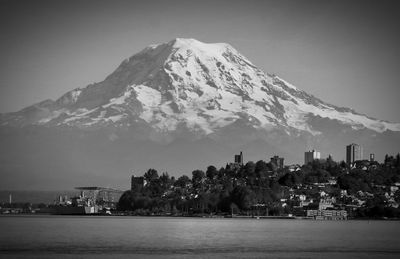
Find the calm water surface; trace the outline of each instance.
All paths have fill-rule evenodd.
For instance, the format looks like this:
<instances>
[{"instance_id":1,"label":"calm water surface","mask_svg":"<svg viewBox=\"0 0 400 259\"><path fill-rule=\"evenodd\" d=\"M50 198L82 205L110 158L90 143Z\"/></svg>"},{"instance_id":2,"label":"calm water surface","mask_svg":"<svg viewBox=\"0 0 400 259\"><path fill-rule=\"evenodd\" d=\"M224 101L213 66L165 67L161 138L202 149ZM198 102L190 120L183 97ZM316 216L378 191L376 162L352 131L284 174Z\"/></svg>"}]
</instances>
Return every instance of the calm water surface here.
<instances>
[{"instance_id":1,"label":"calm water surface","mask_svg":"<svg viewBox=\"0 0 400 259\"><path fill-rule=\"evenodd\" d=\"M0 216L0 257L5 258L158 258L322 258L400 258L400 221L314 221L310 220L244 219L171 218L153 217L46 216L45 216Z\"/></svg>"}]
</instances>

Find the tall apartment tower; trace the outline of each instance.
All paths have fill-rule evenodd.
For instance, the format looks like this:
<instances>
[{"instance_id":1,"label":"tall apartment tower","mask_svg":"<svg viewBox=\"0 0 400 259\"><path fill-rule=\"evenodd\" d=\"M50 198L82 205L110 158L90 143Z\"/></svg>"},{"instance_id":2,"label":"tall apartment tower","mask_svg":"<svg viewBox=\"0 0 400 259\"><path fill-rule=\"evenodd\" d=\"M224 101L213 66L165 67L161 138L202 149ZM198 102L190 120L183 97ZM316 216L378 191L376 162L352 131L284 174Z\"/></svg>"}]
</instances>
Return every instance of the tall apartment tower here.
<instances>
[{"instance_id":1,"label":"tall apartment tower","mask_svg":"<svg viewBox=\"0 0 400 259\"><path fill-rule=\"evenodd\" d=\"M305 152L305 164L309 164L308 163L313 161L317 159L320 159L320 152L319 152L315 150L311 150L313 151L309 151Z\"/></svg>"},{"instance_id":2,"label":"tall apartment tower","mask_svg":"<svg viewBox=\"0 0 400 259\"><path fill-rule=\"evenodd\" d=\"M361 146L357 144L353 143L347 146L346 147L346 161L348 165L350 165L354 163L355 161L364 159L363 158L363 151L362 146Z\"/></svg>"},{"instance_id":3,"label":"tall apartment tower","mask_svg":"<svg viewBox=\"0 0 400 259\"><path fill-rule=\"evenodd\" d=\"M243 154L241 151L239 155L235 155L234 158L234 163L239 165L243 165Z\"/></svg>"}]
</instances>

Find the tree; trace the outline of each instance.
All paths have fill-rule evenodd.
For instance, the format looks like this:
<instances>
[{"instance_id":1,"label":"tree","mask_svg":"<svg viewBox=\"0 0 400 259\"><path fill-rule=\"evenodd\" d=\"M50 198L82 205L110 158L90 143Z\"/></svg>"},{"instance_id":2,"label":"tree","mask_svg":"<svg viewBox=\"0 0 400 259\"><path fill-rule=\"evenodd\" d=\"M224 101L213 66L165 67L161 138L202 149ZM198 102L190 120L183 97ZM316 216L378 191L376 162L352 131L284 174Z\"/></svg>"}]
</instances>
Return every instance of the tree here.
<instances>
[{"instance_id":1,"label":"tree","mask_svg":"<svg viewBox=\"0 0 400 259\"><path fill-rule=\"evenodd\" d=\"M359 169L354 169L356 170L352 170L349 174L339 176L338 179L338 184L341 189L347 190L351 193L353 194L361 190L362 191L366 191L370 192L371 190L370 186L369 185L371 181L368 179L368 175L363 171Z\"/></svg>"},{"instance_id":2,"label":"tree","mask_svg":"<svg viewBox=\"0 0 400 259\"><path fill-rule=\"evenodd\" d=\"M267 176L268 168L269 170L267 163L262 160L260 160L256 162L255 167L255 172L256 176L260 178L265 177Z\"/></svg>"},{"instance_id":3,"label":"tree","mask_svg":"<svg viewBox=\"0 0 400 259\"><path fill-rule=\"evenodd\" d=\"M145 180L150 183L151 182L159 178L159 176L157 170L153 169L149 169L144 175Z\"/></svg>"},{"instance_id":4,"label":"tree","mask_svg":"<svg viewBox=\"0 0 400 259\"><path fill-rule=\"evenodd\" d=\"M139 209L147 209L149 208L151 203L151 199L148 197L136 192L131 191L127 191L123 193L123 194L120 198L117 205L118 210L127 211L133 211Z\"/></svg>"},{"instance_id":5,"label":"tree","mask_svg":"<svg viewBox=\"0 0 400 259\"><path fill-rule=\"evenodd\" d=\"M199 170L196 170L192 172L192 180L193 186L194 188L198 188L202 187L203 180L205 177L205 173L203 171Z\"/></svg>"},{"instance_id":6,"label":"tree","mask_svg":"<svg viewBox=\"0 0 400 259\"><path fill-rule=\"evenodd\" d=\"M212 191L212 192L208 194L208 207L211 213L213 210L214 212L218 212L218 205L220 202L220 195L218 191Z\"/></svg>"},{"instance_id":7,"label":"tree","mask_svg":"<svg viewBox=\"0 0 400 259\"><path fill-rule=\"evenodd\" d=\"M386 154L384 160L384 164L387 165L389 161L389 156L390 155Z\"/></svg>"},{"instance_id":8,"label":"tree","mask_svg":"<svg viewBox=\"0 0 400 259\"><path fill-rule=\"evenodd\" d=\"M223 212L229 212L231 211L230 207L231 203L231 198L229 194L229 192L225 191L224 192L220 192L219 202L218 204L218 208Z\"/></svg>"},{"instance_id":9,"label":"tree","mask_svg":"<svg viewBox=\"0 0 400 259\"><path fill-rule=\"evenodd\" d=\"M344 169L347 168L348 168L349 164L348 166L345 161L342 160L340 163L340 167Z\"/></svg>"},{"instance_id":10,"label":"tree","mask_svg":"<svg viewBox=\"0 0 400 259\"><path fill-rule=\"evenodd\" d=\"M326 170L330 173L335 172L337 167L337 164L333 159L331 155L330 154L326 160L325 165L325 170Z\"/></svg>"},{"instance_id":11,"label":"tree","mask_svg":"<svg viewBox=\"0 0 400 259\"><path fill-rule=\"evenodd\" d=\"M244 167L244 172L245 176L252 177L256 176L255 175L255 166L254 162L250 161L246 163Z\"/></svg>"},{"instance_id":12,"label":"tree","mask_svg":"<svg viewBox=\"0 0 400 259\"><path fill-rule=\"evenodd\" d=\"M167 189L173 184L172 180L169 176L167 172L164 173L159 177L161 185L165 191Z\"/></svg>"},{"instance_id":13,"label":"tree","mask_svg":"<svg viewBox=\"0 0 400 259\"><path fill-rule=\"evenodd\" d=\"M240 211L239 210L238 206L234 203L230 203L229 208L230 211L232 215L235 214L236 214Z\"/></svg>"},{"instance_id":14,"label":"tree","mask_svg":"<svg viewBox=\"0 0 400 259\"><path fill-rule=\"evenodd\" d=\"M178 187L185 188L186 188L187 184L189 184L191 181L189 177L185 175L180 176L175 182L174 185Z\"/></svg>"},{"instance_id":15,"label":"tree","mask_svg":"<svg viewBox=\"0 0 400 259\"><path fill-rule=\"evenodd\" d=\"M394 194L394 198L397 203L400 203L400 190L397 190Z\"/></svg>"},{"instance_id":16,"label":"tree","mask_svg":"<svg viewBox=\"0 0 400 259\"><path fill-rule=\"evenodd\" d=\"M206 175L209 180L212 180L216 178L218 174L218 170L214 166L210 165L211 166L208 166L206 173Z\"/></svg>"},{"instance_id":17,"label":"tree","mask_svg":"<svg viewBox=\"0 0 400 259\"><path fill-rule=\"evenodd\" d=\"M242 210L249 210L254 203L256 203L256 197L254 193L249 187L243 186L236 186L232 192L231 197L233 202Z\"/></svg>"},{"instance_id":18,"label":"tree","mask_svg":"<svg viewBox=\"0 0 400 259\"><path fill-rule=\"evenodd\" d=\"M286 173L285 175L281 177L278 181L280 185L289 186L287 187L292 187L302 182L302 179L300 175L296 173Z\"/></svg>"}]
</instances>

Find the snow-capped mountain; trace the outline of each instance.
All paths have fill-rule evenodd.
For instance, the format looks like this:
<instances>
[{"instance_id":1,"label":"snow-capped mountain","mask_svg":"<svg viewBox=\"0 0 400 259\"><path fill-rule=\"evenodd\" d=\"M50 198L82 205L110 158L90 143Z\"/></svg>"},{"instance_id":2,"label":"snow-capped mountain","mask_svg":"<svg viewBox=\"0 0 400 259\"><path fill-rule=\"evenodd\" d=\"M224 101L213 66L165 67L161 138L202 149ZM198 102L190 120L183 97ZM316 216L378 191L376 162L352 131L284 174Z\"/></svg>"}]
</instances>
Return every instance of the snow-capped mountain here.
<instances>
[{"instance_id":1,"label":"snow-capped mountain","mask_svg":"<svg viewBox=\"0 0 400 259\"><path fill-rule=\"evenodd\" d=\"M19 179L27 177L33 183L43 180L58 183L62 180L67 186L93 184L93 179L100 184L126 181L130 170L142 172L151 167L178 175L213 164L219 166L230 161L233 154L241 150L245 152L245 159L257 160L262 159L267 160L274 154L282 155L288 163L301 163L305 149L316 148L324 155L332 154L335 160L344 159L345 145L354 142L364 145L364 154L375 153L377 158L399 151L400 135L400 123L392 123L368 117L347 108L341 108L323 101L301 90L277 76L265 73L231 46L224 43L208 44L192 39L178 39L166 43L150 46L122 62L117 69L103 81L70 91L55 101L45 100L14 113L0 114L0 172L4 175L1 187L20 184Z\"/></svg>"},{"instance_id":2,"label":"snow-capped mountain","mask_svg":"<svg viewBox=\"0 0 400 259\"><path fill-rule=\"evenodd\" d=\"M299 89L275 75L266 74L231 46L224 43L208 44L192 39L182 39L178 38L167 43L149 46L139 53L122 62L118 68L102 82L70 91L55 101L49 100L31 106L16 113L5 115L1 122L2 125L14 125L23 126L31 124L49 126L72 126L80 129L106 126L123 127L144 123L161 132L173 132L180 126L184 126L191 130L205 135L216 132L240 119L245 121L256 129L269 129L278 126L286 129L289 134L294 130L305 131L315 135L322 134L308 123L311 115L338 121L355 129L366 128L377 132L392 131L400 131L400 123L390 123L371 118L348 109L328 104Z\"/></svg>"}]
</instances>

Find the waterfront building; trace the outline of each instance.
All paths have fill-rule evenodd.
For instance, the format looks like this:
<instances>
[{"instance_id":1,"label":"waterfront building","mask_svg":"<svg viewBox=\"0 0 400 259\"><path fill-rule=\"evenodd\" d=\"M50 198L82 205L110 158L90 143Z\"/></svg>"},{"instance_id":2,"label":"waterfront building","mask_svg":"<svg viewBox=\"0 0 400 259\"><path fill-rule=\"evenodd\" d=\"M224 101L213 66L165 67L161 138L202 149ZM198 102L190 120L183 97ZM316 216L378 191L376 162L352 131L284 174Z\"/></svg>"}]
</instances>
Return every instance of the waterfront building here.
<instances>
[{"instance_id":1,"label":"waterfront building","mask_svg":"<svg viewBox=\"0 0 400 259\"><path fill-rule=\"evenodd\" d=\"M338 210L334 209L334 205L332 204L336 203L336 200L333 196L332 198L325 198L321 199L319 203L318 210L307 210L307 217L308 217L321 220L346 220L347 218L347 211L345 210Z\"/></svg>"},{"instance_id":2,"label":"waterfront building","mask_svg":"<svg viewBox=\"0 0 400 259\"><path fill-rule=\"evenodd\" d=\"M315 150L311 150L313 151L309 151L305 152L305 164L307 164L314 161L315 160L320 159L320 152L319 152Z\"/></svg>"},{"instance_id":3,"label":"waterfront building","mask_svg":"<svg viewBox=\"0 0 400 259\"><path fill-rule=\"evenodd\" d=\"M283 169L284 165L284 158L282 157L276 156L275 154L275 156L270 158L270 160L271 164L275 164L276 165L278 169Z\"/></svg>"},{"instance_id":4,"label":"waterfront building","mask_svg":"<svg viewBox=\"0 0 400 259\"><path fill-rule=\"evenodd\" d=\"M353 165L355 161L362 160L363 158L363 150L362 146L354 143L351 144L347 146L346 147L346 163L349 165Z\"/></svg>"},{"instance_id":5,"label":"waterfront building","mask_svg":"<svg viewBox=\"0 0 400 259\"><path fill-rule=\"evenodd\" d=\"M307 217L316 219L317 220L346 220L347 218L347 211L345 210L307 210Z\"/></svg>"}]
</instances>

